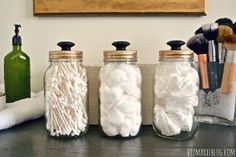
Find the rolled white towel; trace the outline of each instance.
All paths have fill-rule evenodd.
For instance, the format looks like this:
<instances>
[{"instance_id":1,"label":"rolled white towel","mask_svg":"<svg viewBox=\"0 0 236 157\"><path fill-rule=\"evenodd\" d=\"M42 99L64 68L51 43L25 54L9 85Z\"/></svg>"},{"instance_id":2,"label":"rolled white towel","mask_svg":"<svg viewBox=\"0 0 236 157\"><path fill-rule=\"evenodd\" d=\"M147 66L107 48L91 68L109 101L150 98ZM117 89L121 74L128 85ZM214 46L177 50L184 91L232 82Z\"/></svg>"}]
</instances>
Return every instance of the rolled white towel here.
<instances>
[{"instance_id":1,"label":"rolled white towel","mask_svg":"<svg viewBox=\"0 0 236 157\"><path fill-rule=\"evenodd\" d=\"M5 99L4 90L5 92L4 88L4 84L0 84L0 111L4 109L6 107L5 103Z\"/></svg>"},{"instance_id":2,"label":"rolled white towel","mask_svg":"<svg viewBox=\"0 0 236 157\"><path fill-rule=\"evenodd\" d=\"M43 93L42 91L38 93L32 98L28 98L17 101L12 103L8 103L6 109L0 111L0 130L2 130L7 129L11 127L19 124L28 120L32 120L40 117L44 115L44 100Z\"/></svg>"},{"instance_id":3,"label":"rolled white towel","mask_svg":"<svg viewBox=\"0 0 236 157\"><path fill-rule=\"evenodd\" d=\"M4 93L0 93L0 111L1 111L6 108L5 101L5 95L2 94Z\"/></svg>"}]
</instances>

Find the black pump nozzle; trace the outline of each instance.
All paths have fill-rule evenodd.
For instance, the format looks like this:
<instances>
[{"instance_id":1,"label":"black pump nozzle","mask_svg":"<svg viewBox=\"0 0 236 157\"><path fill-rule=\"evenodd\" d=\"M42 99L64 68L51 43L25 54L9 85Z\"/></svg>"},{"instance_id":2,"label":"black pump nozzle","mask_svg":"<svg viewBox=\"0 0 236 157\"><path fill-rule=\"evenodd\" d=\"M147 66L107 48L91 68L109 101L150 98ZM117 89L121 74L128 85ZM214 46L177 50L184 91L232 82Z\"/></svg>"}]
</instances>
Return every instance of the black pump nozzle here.
<instances>
[{"instance_id":1,"label":"black pump nozzle","mask_svg":"<svg viewBox=\"0 0 236 157\"><path fill-rule=\"evenodd\" d=\"M18 24L13 25L15 26L15 34L12 39L12 44L15 45L22 45L22 41L20 36L19 35L19 28L22 26Z\"/></svg>"},{"instance_id":2,"label":"black pump nozzle","mask_svg":"<svg viewBox=\"0 0 236 157\"><path fill-rule=\"evenodd\" d=\"M131 45L130 44L129 42L125 41L116 41L111 44L114 46L115 46L117 51L125 51L127 46Z\"/></svg>"},{"instance_id":3,"label":"black pump nozzle","mask_svg":"<svg viewBox=\"0 0 236 157\"><path fill-rule=\"evenodd\" d=\"M19 35L19 28L22 26L18 24L13 25L15 26L15 35Z\"/></svg>"},{"instance_id":4,"label":"black pump nozzle","mask_svg":"<svg viewBox=\"0 0 236 157\"><path fill-rule=\"evenodd\" d=\"M75 44L73 42L67 41L63 41L56 44L59 46L60 46L62 51L71 51L71 49Z\"/></svg>"},{"instance_id":5,"label":"black pump nozzle","mask_svg":"<svg viewBox=\"0 0 236 157\"><path fill-rule=\"evenodd\" d=\"M171 50L181 50L181 46L182 46L186 43L184 41L180 40L172 40L168 42L167 41L167 46L168 44L171 48Z\"/></svg>"}]
</instances>

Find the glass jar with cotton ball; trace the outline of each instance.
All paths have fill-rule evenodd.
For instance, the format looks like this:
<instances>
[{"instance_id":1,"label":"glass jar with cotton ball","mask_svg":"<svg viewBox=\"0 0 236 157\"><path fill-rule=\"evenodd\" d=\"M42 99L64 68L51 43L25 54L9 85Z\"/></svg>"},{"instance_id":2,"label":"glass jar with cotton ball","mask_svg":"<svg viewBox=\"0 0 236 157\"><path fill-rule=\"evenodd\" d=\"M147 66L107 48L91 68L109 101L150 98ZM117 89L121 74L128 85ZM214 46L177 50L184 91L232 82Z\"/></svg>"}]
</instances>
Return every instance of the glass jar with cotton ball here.
<instances>
[{"instance_id":1,"label":"glass jar with cotton ball","mask_svg":"<svg viewBox=\"0 0 236 157\"><path fill-rule=\"evenodd\" d=\"M50 136L69 137L76 137L84 135L88 129L87 96L88 87L87 82L87 74L86 70L82 64L83 55L83 51L71 51L71 47L75 44L71 42L59 42L57 45L61 47L62 51L49 51L49 57L50 65L45 73L44 80L45 103L45 107L46 127L49 132Z\"/></svg>"},{"instance_id":2,"label":"glass jar with cotton ball","mask_svg":"<svg viewBox=\"0 0 236 157\"><path fill-rule=\"evenodd\" d=\"M104 64L100 71L100 86L99 90L100 98L100 123L103 131L107 136L112 137L125 138L130 137L134 137L138 135L140 128L142 119L141 114L141 83L142 79L141 76L141 72L137 64L137 52L132 50L126 50L126 47L130 45L130 43L125 41L116 41L111 44L116 47L116 50L104 51Z\"/></svg>"},{"instance_id":3,"label":"glass jar with cotton ball","mask_svg":"<svg viewBox=\"0 0 236 157\"><path fill-rule=\"evenodd\" d=\"M195 67L194 60L194 56L192 51L188 50L181 50L181 46L185 44L185 42L178 40L168 41L167 45L171 46L171 50L161 50L159 53L159 60L160 62L155 72L154 95L153 120L153 127L156 133L161 137L169 139L184 140L191 138L197 130L198 126L197 118L198 100L199 82L199 78L198 73Z\"/></svg>"}]
</instances>

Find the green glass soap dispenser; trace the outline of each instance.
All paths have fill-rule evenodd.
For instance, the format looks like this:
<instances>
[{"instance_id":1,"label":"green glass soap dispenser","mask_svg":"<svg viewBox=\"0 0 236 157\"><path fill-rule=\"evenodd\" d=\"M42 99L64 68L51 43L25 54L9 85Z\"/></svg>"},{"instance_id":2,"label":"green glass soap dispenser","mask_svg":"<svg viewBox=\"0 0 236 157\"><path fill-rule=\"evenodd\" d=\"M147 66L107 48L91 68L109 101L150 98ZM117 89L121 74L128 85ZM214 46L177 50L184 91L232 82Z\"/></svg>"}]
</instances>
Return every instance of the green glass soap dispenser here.
<instances>
[{"instance_id":1,"label":"green glass soap dispenser","mask_svg":"<svg viewBox=\"0 0 236 157\"><path fill-rule=\"evenodd\" d=\"M15 24L15 34L12 39L13 50L8 54L5 56L4 61L4 76L5 86L6 102L8 103L16 101L22 99L26 98L30 98L30 91L31 93L30 86L30 59L28 55L24 53L21 49L22 43L21 37L19 35L19 29L20 25Z\"/></svg>"}]
</instances>

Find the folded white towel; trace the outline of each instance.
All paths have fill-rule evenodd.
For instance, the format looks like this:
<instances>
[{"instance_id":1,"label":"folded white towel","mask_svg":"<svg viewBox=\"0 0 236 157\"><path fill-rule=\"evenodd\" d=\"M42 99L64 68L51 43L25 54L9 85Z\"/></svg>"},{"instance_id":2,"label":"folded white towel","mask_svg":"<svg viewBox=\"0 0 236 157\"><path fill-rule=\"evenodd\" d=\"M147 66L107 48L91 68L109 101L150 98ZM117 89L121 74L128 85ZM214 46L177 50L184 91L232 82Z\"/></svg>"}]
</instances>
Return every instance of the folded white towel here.
<instances>
[{"instance_id":1,"label":"folded white towel","mask_svg":"<svg viewBox=\"0 0 236 157\"><path fill-rule=\"evenodd\" d=\"M0 111L0 130L2 130L7 129L11 127L19 124L28 120L32 120L40 117L44 115L44 100L43 93L42 91L38 93L34 96L35 97L23 99L12 103L8 103L4 106L6 107L4 110ZM5 104L4 103L0 102L1 104Z\"/></svg>"}]
</instances>

